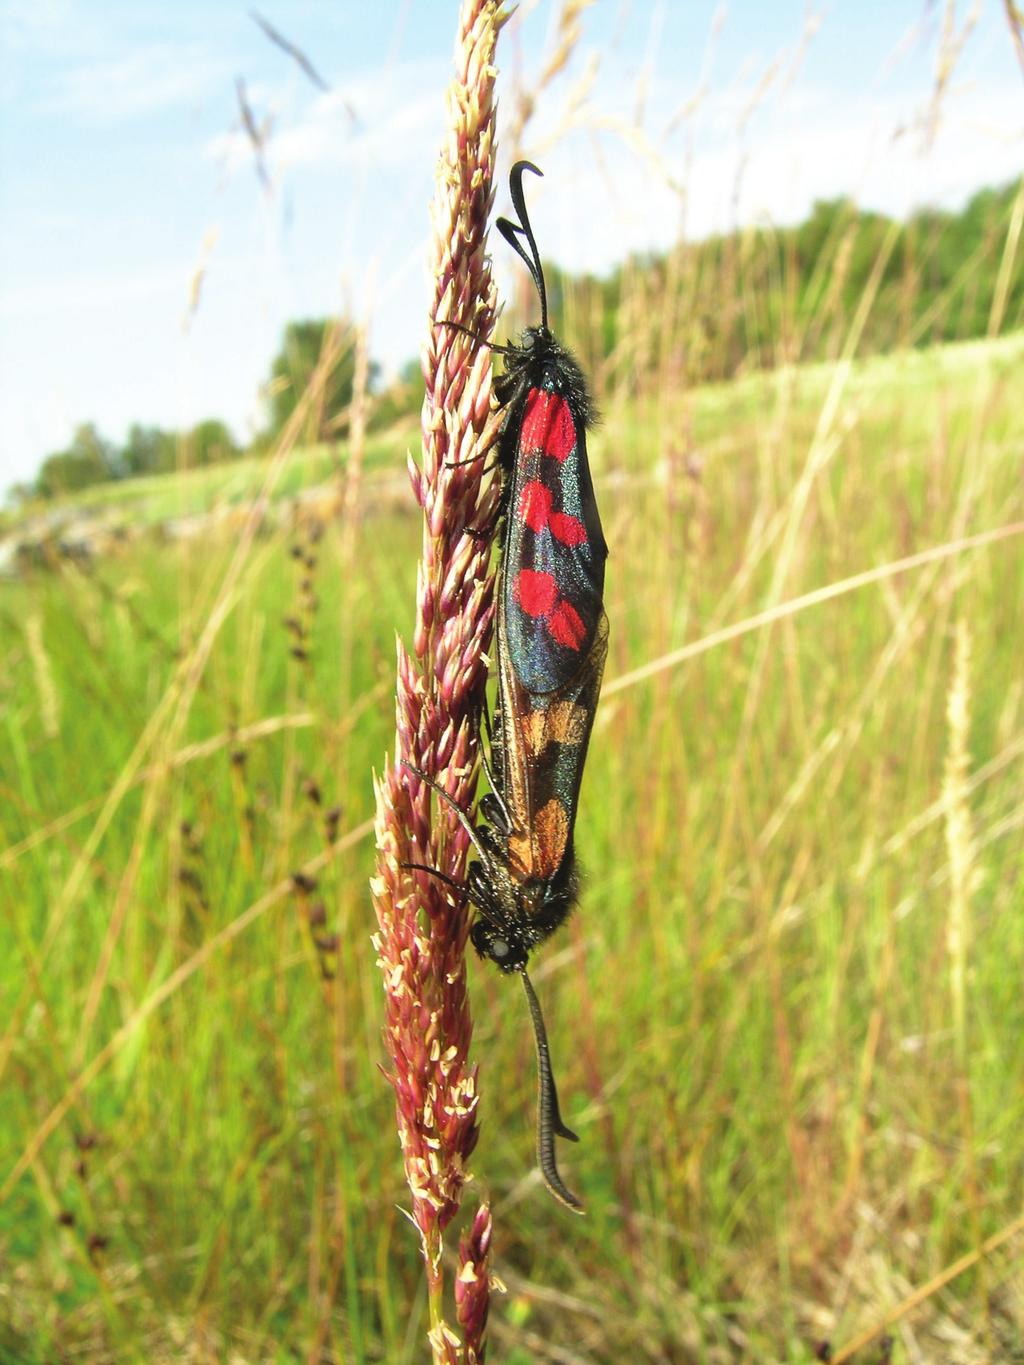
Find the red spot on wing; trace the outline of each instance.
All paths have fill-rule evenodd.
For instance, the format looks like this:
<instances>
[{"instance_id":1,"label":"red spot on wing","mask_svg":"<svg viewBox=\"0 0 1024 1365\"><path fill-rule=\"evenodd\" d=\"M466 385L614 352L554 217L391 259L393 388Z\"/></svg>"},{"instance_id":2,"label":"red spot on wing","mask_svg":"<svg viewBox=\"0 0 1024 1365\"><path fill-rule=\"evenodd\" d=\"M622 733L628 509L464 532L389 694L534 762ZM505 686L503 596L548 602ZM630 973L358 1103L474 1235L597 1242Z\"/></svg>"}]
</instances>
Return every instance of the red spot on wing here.
<instances>
[{"instance_id":1,"label":"red spot on wing","mask_svg":"<svg viewBox=\"0 0 1024 1365\"><path fill-rule=\"evenodd\" d=\"M587 539L585 527L579 519L566 513L555 513L549 517L548 524L555 539L564 544L572 546L585 543Z\"/></svg>"},{"instance_id":2,"label":"red spot on wing","mask_svg":"<svg viewBox=\"0 0 1024 1365\"><path fill-rule=\"evenodd\" d=\"M539 533L548 523L553 497L551 492L541 481L535 480L524 485L520 496L519 509L519 518L533 531Z\"/></svg>"},{"instance_id":3,"label":"red spot on wing","mask_svg":"<svg viewBox=\"0 0 1024 1365\"><path fill-rule=\"evenodd\" d=\"M521 491L518 511L520 520L538 535L548 526L556 540L565 545L574 546L586 543L587 535L584 525L577 517L561 512L552 513L553 494L540 480L532 480L525 485Z\"/></svg>"},{"instance_id":4,"label":"red spot on wing","mask_svg":"<svg viewBox=\"0 0 1024 1365\"><path fill-rule=\"evenodd\" d=\"M553 576L545 572L523 569L518 574L515 585L516 596L521 607L529 615L535 617L548 615L554 605L557 597L557 587Z\"/></svg>"},{"instance_id":5,"label":"red spot on wing","mask_svg":"<svg viewBox=\"0 0 1024 1365\"><path fill-rule=\"evenodd\" d=\"M557 643L574 650L579 650L585 638L586 628L580 616L570 604L562 599L547 618L547 626L550 634Z\"/></svg>"},{"instance_id":6,"label":"red spot on wing","mask_svg":"<svg viewBox=\"0 0 1024 1365\"><path fill-rule=\"evenodd\" d=\"M519 444L522 453L533 453L539 451L560 461L564 461L576 444L575 425L568 405L562 397L545 390L531 389L527 397Z\"/></svg>"},{"instance_id":7,"label":"red spot on wing","mask_svg":"<svg viewBox=\"0 0 1024 1365\"><path fill-rule=\"evenodd\" d=\"M567 403L561 398L556 398L555 409L544 448L545 453L554 457L563 462L576 445L576 437L575 426Z\"/></svg>"}]
</instances>

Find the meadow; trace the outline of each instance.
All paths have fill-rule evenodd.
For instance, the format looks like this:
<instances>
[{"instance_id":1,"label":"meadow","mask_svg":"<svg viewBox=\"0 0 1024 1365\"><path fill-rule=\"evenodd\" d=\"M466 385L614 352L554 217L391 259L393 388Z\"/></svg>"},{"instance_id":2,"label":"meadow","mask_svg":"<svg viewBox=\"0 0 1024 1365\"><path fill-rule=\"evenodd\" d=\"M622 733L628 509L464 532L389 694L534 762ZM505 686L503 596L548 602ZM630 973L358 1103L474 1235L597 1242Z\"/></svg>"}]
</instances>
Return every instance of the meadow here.
<instances>
[{"instance_id":1,"label":"meadow","mask_svg":"<svg viewBox=\"0 0 1024 1365\"><path fill-rule=\"evenodd\" d=\"M519 992L486 963L469 967L483 1123L464 1217L486 1193L495 1209L492 1353L504 1361L813 1361L826 1338L840 1349L923 1289L891 1329L898 1361L1024 1360L1024 994L1024 670L1024 333L1002 338L748 374L727 384L607 396L591 454L609 545L610 654L576 836L587 876L579 913L535 961L567 1119L583 1139L561 1161L588 1214L575 1220L547 1197L533 1169L534 1047ZM149 535L87 565L57 561L0 587L0 880L5 944L0 967L0 1358L13 1361L419 1361L427 1306L382 1061L382 987L371 944L372 786L393 738L394 634L410 632L420 529L413 501L375 498L373 477L343 514L168 543ZM144 493L178 514L245 492L346 475L342 447L235 467L151 481ZM370 465L398 478L416 433L401 428L378 440Z\"/></svg>"}]
</instances>

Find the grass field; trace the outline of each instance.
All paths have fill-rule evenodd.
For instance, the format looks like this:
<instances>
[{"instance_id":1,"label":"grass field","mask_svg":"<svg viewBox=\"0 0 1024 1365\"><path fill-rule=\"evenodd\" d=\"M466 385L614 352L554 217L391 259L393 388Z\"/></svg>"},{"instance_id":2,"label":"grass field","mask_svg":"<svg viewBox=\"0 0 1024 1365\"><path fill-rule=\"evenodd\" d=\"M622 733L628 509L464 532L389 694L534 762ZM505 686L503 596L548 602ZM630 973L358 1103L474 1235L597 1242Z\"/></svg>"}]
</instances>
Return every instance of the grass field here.
<instances>
[{"instance_id":1,"label":"grass field","mask_svg":"<svg viewBox=\"0 0 1024 1365\"><path fill-rule=\"evenodd\" d=\"M1024 1199L1024 670L1024 535L956 549L951 543L1024 520L1024 335L1000 340L748 377L731 384L608 406L592 452L608 540L611 650L577 833L588 877L579 913L536 962L567 1118L583 1139L562 1161L589 1214L572 1220L545 1195L533 1170L533 1046L519 992L486 965L470 966L483 1129L472 1170L495 1207L495 1268L509 1291L491 1307L495 1358L507 1361L812 1361L818 1340L849 1341L935 1275L1019 1219ZM163 544L145 538L84 570L71 564L0 587L0 878L5 946L0 967L0 1359L15 1361L421 1360L426 1301L382 1063L381 985L370 943L371 775L393 739L394 633L410 631L419 527L408 515L366 504L360 524ZM897 1360L1024 1361L1024 1235L1013 1237L929 1295L895 1327ZM801 594L945 545L950 551L791 611ZM703 646L706 637L778 606L775 618ZM296 894L289 874L317 859L317 890ZM145 494L168 507L189 494L172 478ZM395 438L376 458L399 473L406 441ZM689 645L689 658L632 674ZM220 474L244 483L258 466Z\"/></svg>"}]
</instances>

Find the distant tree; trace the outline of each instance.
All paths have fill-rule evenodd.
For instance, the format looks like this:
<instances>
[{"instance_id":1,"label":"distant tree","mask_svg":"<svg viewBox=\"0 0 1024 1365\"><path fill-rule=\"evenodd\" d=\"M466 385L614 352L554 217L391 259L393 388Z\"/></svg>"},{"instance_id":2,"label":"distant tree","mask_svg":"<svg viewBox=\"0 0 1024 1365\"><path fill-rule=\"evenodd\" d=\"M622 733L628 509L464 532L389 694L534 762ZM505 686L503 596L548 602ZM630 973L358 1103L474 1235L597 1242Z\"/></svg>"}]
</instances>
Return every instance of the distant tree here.
<instances>
[{"instance_id":1,"label":"distant tree","mask_svg":"<svg viewBox=\"0 0 1024 1365\"><path fill-rule=\"evenodd\" d=\"M121 477L128 478L169 471L175 467L176 460L177 434L157 427L134 424L129 429L126 441L119 453L118 461Z\"/></svg>"},{"instance_id":2,"label":"distant tree","mask_svg":"<svg viewBox=\"0 0 1024 1365\"><path fill-rule=\"evenodd\" d=\"M666 254L634 254L603 277L570 274L545 261L551 326L573 349L599 389L640 393L646 386L723 380L750 369L837 356L850 337L850 322L870 297L859 331L859 355L1024 327L1024 274L1007 255L1020 185L1018 181L978 191L959 212L922 207L901 223L859 208L848 198L816 202L805 222L789 228L764 225L677 244ZM293 320L286 327L265 388L269 425L247 446L253 453L268 451L320 370L320 378L299 439L320 442L344 433L354 388L356 327L348 318ZM69 448L47 457L34 488L11 494L51 497L105 480L174 470L180 455L185 466L204 466L238 457L239 448L225 423L209 418L184 435L141 424L132 425L123 448L115 452L90 423L79 427ZM418 362L411 361L396 381L378 394L379 366L369 363L370 424L377 429L419 413L424 392ZM535 292L524 276L520 295L505 317L504 336L539 320Z\"/></svg>"},{"instance_id":3,"label":"distant tree","mask_svg":"<svg viewBox=\"0 0 1024 1365\"><path fill-rule=\"evenodd\" d=\"M401 420L416 416L421 412L424 395L424 383L420 361L413 359L403 365L397 378L375 398L370 417L370 427L375 430L383 429Z\"/></svg>"},{"instance_id":4,"label":"distant tree","mask_svg":"<svg viewBox=\"0 0 1024 1365\"><path fill-rule=\"evenodd\" d=\"M336 434L353 395L355 364L355 326L347 320L309 319L290 322L285 329L280 350L272 363L271 378L266 390L269 410L269 438L277 436L291 417L321 363L325 366L323 384L310 406L302 438L308 441L322 441ZM380 368L372 361L369 368L369 387L375 387Z\"/></svg>"},{"instance_id":5,"label":"distant tree","mask_svg":"<svg viewBox=\"0 0 1024 1365\"><path fill-rule=\"evenodd\" d=\"M206 419L195 426L185 437L187 462L190 467L200 467L221 463L238 458L240 450L226 424L218 419Z\"/></svg>"},{"instance_id":6,"label":"distant tree","mask_svg":"<svg viewBox=\"0 0 1024 1365\"><path fill-rule=\"evenodd\" d=\"M36 489L40 497L51 498L77 491L94 484L110 480L115 477L117 455L113 446L100 435L93 423L78 426L67 450L52 454L45 459L37 479Z\"/></svg>"},{"instance_id":7,"label":"distant tree","mask_svg":"<svg viewBox=\"0 0 1024 1365\"><path fill-rule=\"evenodd\" d=\"M797 261L802 271L808 274L824 260L826 250L834 252L844 231L857 216L857 211L852 201L845 197L831 200L815 200L809 217L794 229L795 246Z\"/></svg>"}]
</instances>

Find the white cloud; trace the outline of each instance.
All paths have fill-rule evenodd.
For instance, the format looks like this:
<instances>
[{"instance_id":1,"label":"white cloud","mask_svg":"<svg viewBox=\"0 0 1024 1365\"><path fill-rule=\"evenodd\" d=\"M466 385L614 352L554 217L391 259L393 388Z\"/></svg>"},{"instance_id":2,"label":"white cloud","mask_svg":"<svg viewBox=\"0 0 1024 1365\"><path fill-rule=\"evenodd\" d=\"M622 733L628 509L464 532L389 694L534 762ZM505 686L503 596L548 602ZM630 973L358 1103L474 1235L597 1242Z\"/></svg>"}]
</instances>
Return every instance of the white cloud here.
<instances>
[{"instance_id":1,"label":"white cloud","mask_svg":"<svg viewBox=\"0 0 1024 1365\"><path fill-rule=\"evenodd\" d=\"M212 57L199 43L136 46L130 52L81 60L54 74L35 104L37 112L81 115L91 119L106 121L128 119L178 106L196 106L215 89L228 87L232 71L225 61Z\"/></svg>"},{"instance_id":2,"label":"white cloud","mask_svg":"<svg viewBox=\"0 0 1024 1365\"><path fill-rule=\"evenodd\" d=\"M428 159L433 156L443 118L443 76L436 65L418 61L367 72L297 109L281 102L266 109L252 101L257 121L269 111L275 119L265 147L266 161L273 174L296 168L335 168L357 164L374 170L414 163L429 146ZM245 130L238 128L209 139L204 151L231 173L251 164L252 144Z\"/></svg>"},{"instance_id":3,"label":"white cloud","mask_svg":"<svg viewBox=\"0 0 1024 1365\"><path fill-rule=\"evenodd\" d=\"M802 220L815 200L849 196L862 207L900 217L925 204L957 209L976 189L1014 179L1024 163L1024 109L1017 86L959 85L947 92L933 144L924 137L927 91L904 89L894 93L871 90L841 97L805 81L768 100L744 123L749 91L737 86L706 94L687 125L665 138L643 131L666 128L680 93L665 86L654 91L642 130L618 111L629 106L629 92L621 86L616 110L604 103L577 111L569 134L559 131L557 117L532 126L526 152L543 165L547 179L531 189L536 229L546 213L558 212L558 220L541 239L547 254L570 270L605 271L633 251L666 249L684 233L689 240L755 223L789 224Z\"/></svg>"},{"instance_id":4,"label":"white cloud","mask_svg":"<svg viewBox=\"0 0 1024 1365\"><path fill-rule=\"evenodd\" d=\"M73 19L73 0L5 0L3 18L6 44L19 47L39 41L41 36L50 37L66 32Z\"/></svg>"},{"instance_id":5,"label":"white cloud","mask_svg":"<svg viewBox=\"0 0 1024 1365\"><path fill-rule=\"evenodd\" d=\"M181 265L165 264L145 267L51 277L44 282L12 283L0 291L0 319L13 321L28 318L38 313L58 314L62 310L113 310L122 305L161 301L172 303L183 310L188 296L189 272Z\"/></svg>"}]
</instances>

